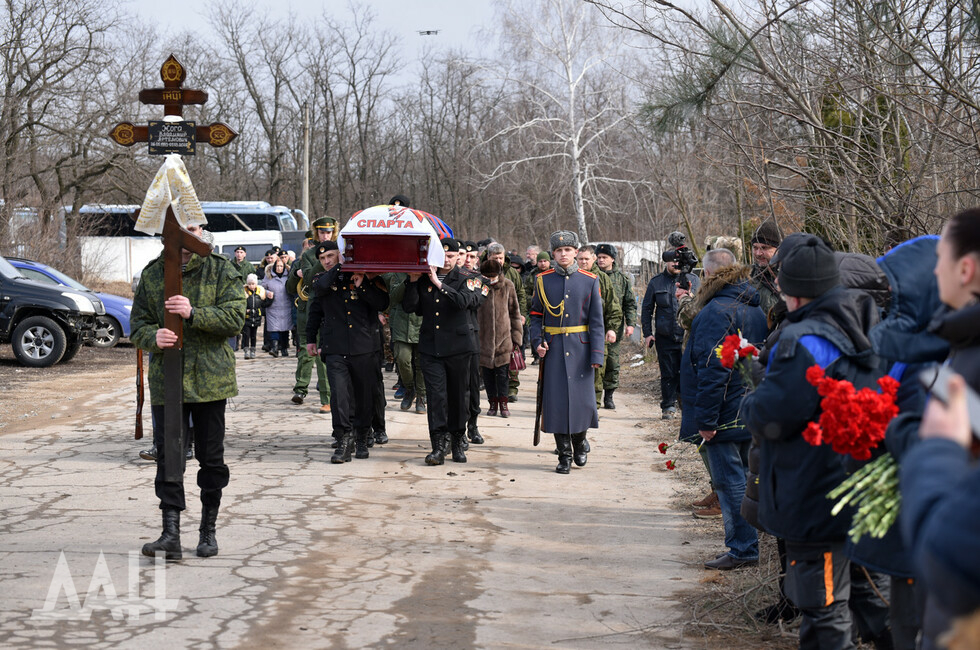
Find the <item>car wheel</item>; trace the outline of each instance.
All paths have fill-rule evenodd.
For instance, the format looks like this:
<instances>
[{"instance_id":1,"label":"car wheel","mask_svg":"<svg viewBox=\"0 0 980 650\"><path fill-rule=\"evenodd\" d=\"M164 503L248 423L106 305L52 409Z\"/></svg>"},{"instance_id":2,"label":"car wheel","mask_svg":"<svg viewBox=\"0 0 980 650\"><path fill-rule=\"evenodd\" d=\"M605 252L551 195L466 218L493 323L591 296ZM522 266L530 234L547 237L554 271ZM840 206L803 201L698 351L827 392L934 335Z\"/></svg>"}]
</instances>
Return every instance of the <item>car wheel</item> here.
<instances>
[{"instance_id":1,"label":"car wheel","mask_svg":"<svg viewBox=\"0 0 980 650\"><path fill-rule=\"evenodd\" d=\"M72 337L67 341L65 353L60 360L60 363L65 363L74 358L82 346L82 339L81 335L77 335Z\"/></svg>"},{"instance_id":2,"label":"car wheel","mask_svg":"<svg viewBox=\"0 0 980 650\"><path fill-rule=\"evenodd\" d=\"M99 348L112 348L118 343L122 329L120 323L113 317L108 316L97 319L96 329L99 330L105 329L106 334L101 336L97 333L92 345Z\"/></svg>"},{"instance_id":3,"label":"car wheel","mask_svg":"<svg viewBox=\"0 0 980 650\"><path fill-rule=\"evenodd\" d=\"M53 319L43 316L34 316L23 319L15 328L11 342L14 354L21 364L32 367L48 367L57 363L65 353L67 342L65 333L59 325Z\"/></svg>"}]
</instances>

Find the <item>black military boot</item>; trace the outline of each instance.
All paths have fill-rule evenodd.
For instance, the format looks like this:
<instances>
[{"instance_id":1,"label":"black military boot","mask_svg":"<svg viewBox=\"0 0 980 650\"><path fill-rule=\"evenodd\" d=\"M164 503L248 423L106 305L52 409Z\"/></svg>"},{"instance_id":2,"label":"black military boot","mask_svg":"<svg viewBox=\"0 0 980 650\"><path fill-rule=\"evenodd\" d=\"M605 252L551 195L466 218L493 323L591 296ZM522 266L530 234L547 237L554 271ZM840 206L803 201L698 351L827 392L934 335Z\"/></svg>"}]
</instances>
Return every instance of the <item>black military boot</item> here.
<instances>
[{"instance_id":1,"label":"black military boot","mask_svg":"<svg viewBox=\"0 0 980 650\"><path fill-rule=\"evenodd\" d=\"M584 443L585 442L586 434L584 433L572 434L571 439L573 450L573 460L576 466L581 467L587 463L587 454Z\"/></svg>"},{"instance_id":2,"label":"black military boot","mask_svg":"<svg viewBox=\"0 0 980 650\"><path fill-rule=\"evenodd\" d=\"M430 434L430 439L432 443L433 451L425 457L425 463L429 465L443 465L447 450L449 434Z\"/></svg>"},{"instance_id":3,"label":"black military boot","mask_svg":"<svg viewBox=\"0 0 980 650\"><path fill-rule=\"evenodd\" d=\"M155 542L143 544L142 552L144 556L154 557L159 552L165 553L165 560L181 560L182 554L180 539L180 510L176 508L164 508L162 512L163 531L160 537Z\"/></svg>"},{"instance_id":4,"label":"black military boot","mask_svg":"<svg viewBox=\"0 0 980 650\"><path fill-rule=\"evenodd\" d=\"M352 432L344 432L339 439L336 450L331 458L331 463L336 464L340 464L351 461L351 455L354 444Z\"/></svg>"},{"instance_id":5,"label":"black military boot","mask_svg":"<svg viewBox=\"0 0 980 650\"><path fill-rule=\"evenodd\" d=\"M196 553L198 557L211 557L218 554L218 547L216 539L216 520L219 509L219 505L202 505L202 518L199 533L199 543L197 547Z\"/></svg>"},{"instance_id":6,"label":"black military boot","mask_svg":"<svg viewBox=\"0 0 980 650\"><path fill-rule=\"evenodd\" d=\"M480 433L477 424L476 418L473 418L472 423L468 423L467 436L470 443L479 445L484 444L485 440Z\"/></svg>"},{"instance_id":7,"label":"black military boot","mask_svg":"<svg viewBox=\"0 0 980 650\"><path fill-rule=\"evenodd\" d=\"M389 440L385 430L374 430L374 439L376 444L381 445L388 444Z\"/></svg>"},{"instance_id":8,"label":"black military boot","mask_svg":"<svg viewBox=\"0 0 980 650\"><path fill-rule=\"evenodd\" d=\"M615 410L615 405L613 399L613 394L615 389L606 389L605 392L603 406L606 409Z\"/></svg>"},{"instance_id":9,"label":"black military boot","mask_svg":"<svg viewBox=\"0 0 980 650\"><path fill-rule=\"evenodd\" d=\"M465 451L463 444L466 440L466 434L462 431L452 433L452 461L459 463L463 463L467 462Z\"/></svg>"},{"instance_id":10,"label":"black military boot","mask_svg":"<svg viewBox=\"0 0 980 650\"><path fill-rule=\"evenodd\" d=\"M569 474L572 460L572 449L571 436L567 434L554 434L555 439L558 451L559 461L555 471L558 473Z\"/></svg>"},{"instance_id":11,"label":"black military boot","mask_svg":"<svg viewBox=\"0 0 980 650\"><path fill-rule=\"evenodd\" d=\"M368 435L368 431L364 430L357 432L355 442L356 449L354 457L358 459L365 459L369 458L369 452L367 443Z\"/></svg>"},{"instance_id":12,"label":"black military boot","mask_svg":"<svg viewBox=\"0 0 980 650\"><path fill-rule=\"evenodd\" d=\"M591 452L591 448L586 436L587 431L581 435L583 436L582 441L582 446L585 453L587 454Z\"/></svg>"},{"instance_id":13,"label":"black military boot","mask_svg":"<svg viewBox=\"0 0 980 650\"><path fill-rule=\"evenodd\" d=\"M400 406L400 410L405 411L410 410L415 399L415 389L404 389L404 394Z\"/></svg>"}]
</instances>

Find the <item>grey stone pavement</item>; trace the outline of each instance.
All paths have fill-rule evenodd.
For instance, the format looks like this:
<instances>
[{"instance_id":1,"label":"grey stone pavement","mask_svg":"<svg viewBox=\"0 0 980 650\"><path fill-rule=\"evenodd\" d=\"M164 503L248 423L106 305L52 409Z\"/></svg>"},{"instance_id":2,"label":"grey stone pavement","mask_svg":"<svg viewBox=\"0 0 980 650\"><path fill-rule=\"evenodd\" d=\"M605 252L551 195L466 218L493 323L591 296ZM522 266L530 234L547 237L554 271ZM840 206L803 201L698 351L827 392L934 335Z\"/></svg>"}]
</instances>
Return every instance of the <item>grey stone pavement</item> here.
<instances>
[{"instance_id":1,"label":"grey stone pavement","mask_svg":"<svg viewBox=\"0 0 980 650\"><path fill-rule=\"evenodd\" d=\"M160 533L160 517L153 491L154 465L136 457L148 440L133 441L132 415L135 399L131 381L59 417L32 431L0 433L0 646L46 648L75 646L108 647L499 648L688 647L674 623L688 618L677 600L698 583L704 542L682 545L692 525L688 514L668 509L671 477L637 422L660 412L640 396L617 392L617 411L603 411L600 429L589 434L593 449L588 465L565 476L554 473L553 440L546 434L538 448L531 446L535 366L523 373L520 399L510 419L480 417L486 445L470 447L468 463L429 467L422 460L429 446L424 416L400 411L390 394L395 374L385 374L389 444L371 449L371 458L332 466L328 417L316 413L317 404L290 404L294 358L237 362L241 394L228 404L226 456L232 474L218 522L219 555L205 560L194 556L200 512L193 460L185 476L189 505L182 518L183 561L159 566L134 552Z\"/></svg>"}]
</instances>

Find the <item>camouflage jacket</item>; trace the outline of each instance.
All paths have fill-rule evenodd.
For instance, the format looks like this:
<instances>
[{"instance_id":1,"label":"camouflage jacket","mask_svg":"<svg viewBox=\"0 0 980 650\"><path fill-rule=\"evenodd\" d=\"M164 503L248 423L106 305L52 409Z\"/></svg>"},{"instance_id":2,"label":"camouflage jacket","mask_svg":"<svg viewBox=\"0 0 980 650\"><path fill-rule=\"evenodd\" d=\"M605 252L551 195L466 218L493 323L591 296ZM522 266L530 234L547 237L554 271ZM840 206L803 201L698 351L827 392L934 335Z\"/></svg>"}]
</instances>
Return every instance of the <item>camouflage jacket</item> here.
<instances>
[{"instance_id":1,"label":"camouflage jacket","mask_svg":"<svg viewBox=\"0 0 980 650\"><path fill-rule=\"evenodd\" d=\"M504 276L514 284L517 295L518 303L521 315L527 320L528 314L529 298L524 289L524 284L521 280L520 273L508 263L505 265Z\"/></svg>"},{"instance_id":2,"label":"camouflage jacket","mask_svg":"<svg viewBox=\"0 0 980 650\"><path fill-rule=\"evenodd\" d=\"M389 294L389 300L388 315L392 341L415 344L419 343L419 334L422 317L414 313L409 313L404 310L401 303L404 296L408 279L408 275L404 273L387 273L382 276L388 288Z\"/></svg>"},{"instance_id":3,"label":"camouflage jacket","mask_svg":"<svg viewBox=\"0 0 980 650\"><path fill-rule=\"evenodd\" d=\"M621 306L622 314L622 321L620 326L616 331L618 339L621 338L626 326L635 326L637 321L637 305L631 278L619 269L618 265L614 262L611 272L599 271L608 276L612 283L616 297Z\"/></svg>"},{"instance_id":4,"label":"camouflage jacket","mask_svg":"<svg viewBox=\"0 0 980 650\"><path fill-rule=\"evenodd\" d=\"M256 273L256 270L253 264L247 260L243 260L241 264L238 264L236 260L232 259L230 262L232 265L240 275L242 284L246 283L248 275Z\"/></svg>"},{"instance_id":5,"label":"camouflage jacket","mask_svg":"<svg viewBox=\"0 0 980 650\"><path fill-rule=\"evenodd\" d=\"M598 266L594 264L589 273L596 276L599 281L603 312L603 316L605 331L612 331L617 333L617 338L621 327L623 327L623 311L621 300L617 298L615 288L612 280L607 274L600 270ZM634 317L635 315L635 305L634 307Z\"/></svg>"},{"instance_id":6,"label":"camouflage jacket","mask_svg":"<svg viewBox=\"0 0 980 650\"><path fill-rule=\"evenodd\" d=\"M246 299L239 274L228 260L216 254L203 258L194 254L183 272L183 295L189 299L194 309L193 322L184 321L183 332L183 395L185 404L215 401L235 396L238 392L234 353L226 341L240 332L244 324ZM152 405L164 404L163 352L156 344L156 332L164 323L164 264L162 254L144 269L134 299L131 315L133 345L152 353L148 373Z\"/></svg>"}]
</instances>

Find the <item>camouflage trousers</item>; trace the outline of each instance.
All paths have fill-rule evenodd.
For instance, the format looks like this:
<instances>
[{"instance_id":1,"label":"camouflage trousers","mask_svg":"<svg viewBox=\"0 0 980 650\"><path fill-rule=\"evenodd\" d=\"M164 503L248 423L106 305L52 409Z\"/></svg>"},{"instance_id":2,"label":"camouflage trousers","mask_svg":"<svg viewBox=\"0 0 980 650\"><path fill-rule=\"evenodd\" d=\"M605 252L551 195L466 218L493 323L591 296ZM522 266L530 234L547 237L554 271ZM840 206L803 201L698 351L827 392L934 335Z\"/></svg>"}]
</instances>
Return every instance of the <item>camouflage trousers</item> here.
<instances>
[{"instance_id":1,"label":"camouflage trousers","mask_svg":"<svg viewBox=\"0 0 980 650\"><path fill-rule=\"evenodd\" d=\"M310 356L306 349L306 318L304 313L299 313L300 318L297 324L298 347L297 356L297 364L295 376L294 392L301 394L305 397L308 393L309 386L311 381L313 368L316 367L317 375L316 389L319 393L321 405L330 404L330 392L325 365L319 356Z\"/></svg>"}]
</instances>

